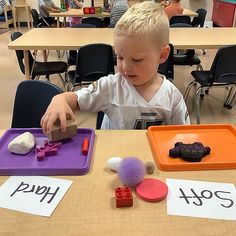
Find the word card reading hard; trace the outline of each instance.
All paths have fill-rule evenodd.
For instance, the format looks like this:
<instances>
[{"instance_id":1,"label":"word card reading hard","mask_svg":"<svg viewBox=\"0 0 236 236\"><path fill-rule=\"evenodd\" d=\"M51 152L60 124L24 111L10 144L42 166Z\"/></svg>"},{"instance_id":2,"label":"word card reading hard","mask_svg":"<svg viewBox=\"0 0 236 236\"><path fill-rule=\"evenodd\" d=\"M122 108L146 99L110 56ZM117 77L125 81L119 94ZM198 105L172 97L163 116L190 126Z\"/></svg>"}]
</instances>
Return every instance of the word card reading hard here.
<instances>
[{"instance_id":1,"label":"word card reading hard","mask_svg":"<svg viewBox=\"0 0 236 236\"><path fill-rule=\"evenodd\" d=\"M167 214L174 215L188 216L197 217L217 219L236 220L236 190L234 184L228 183L205 182L203 181L179 180L175 179L166 179L166 184L168 185L169 191L167 199Z\"/></svg>"},{"instance_id":2,"label":"word card reading hard","mask_svg":"<svg viewBox=\"0 0 236 236\"><path fill-rule=\"evenodd\" d=\"M49 177L37 176L11 176L0 188L0 207L19 211L37 215L45 216L49 217L52 213L72 183L72 181L68 180L58 179Z\"/></svg>"}]
</instances>

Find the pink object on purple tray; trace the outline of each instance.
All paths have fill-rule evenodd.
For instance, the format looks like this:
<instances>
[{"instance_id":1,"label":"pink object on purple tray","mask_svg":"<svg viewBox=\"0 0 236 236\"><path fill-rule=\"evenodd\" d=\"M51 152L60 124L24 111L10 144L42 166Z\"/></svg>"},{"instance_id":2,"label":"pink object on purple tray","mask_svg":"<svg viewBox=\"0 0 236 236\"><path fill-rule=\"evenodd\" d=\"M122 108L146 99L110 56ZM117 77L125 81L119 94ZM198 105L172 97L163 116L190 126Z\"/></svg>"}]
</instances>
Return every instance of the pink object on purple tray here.
<instances>
[{"instance_id":1,"label":"pink object on purple tray","mask_svg":"<svg viewBox=\"0 0 236 236\"><path fill-rule=\"evenodd\" d=\"M72 138L68 139L62 141L62 145L59 151L55 157L49 158L45 161L38 161L35 157L35 149L32 149L32 151L25 155L20 155L14 154L9 151L7 147L9 142L19 135L27 131L33 134L35 138L36 142L36 146L43 146L45 141L47 138L42 129L34 128L30 128L28 129L24 128L16 129L8 129L3 135L0 140L0 175L82 175L86 174L89 170L93 152L93 148L94 144L95 134L93 129L77 129L77 135ZM90 140L89 145L89 150L87 156L82 155L81 150L81 146L85 137L87 137ZM53 143L54 147L51 148L59 148L58 144Z\"/></svg>"},{"instance_id":2,"label":"pink object on purple tray","mask_svg":"<svg viewBox=\"0 0 236 236\"><path fill-rule=\"evenodd\" d=\"M45 140L43 146L36 146L36 157L38 161L42 161L45 157L50 156L56 155L58 151L59 147L60 149L62 144L61 142L51 143L49 143L48 140Z\"/></svg>"}]
</instances>

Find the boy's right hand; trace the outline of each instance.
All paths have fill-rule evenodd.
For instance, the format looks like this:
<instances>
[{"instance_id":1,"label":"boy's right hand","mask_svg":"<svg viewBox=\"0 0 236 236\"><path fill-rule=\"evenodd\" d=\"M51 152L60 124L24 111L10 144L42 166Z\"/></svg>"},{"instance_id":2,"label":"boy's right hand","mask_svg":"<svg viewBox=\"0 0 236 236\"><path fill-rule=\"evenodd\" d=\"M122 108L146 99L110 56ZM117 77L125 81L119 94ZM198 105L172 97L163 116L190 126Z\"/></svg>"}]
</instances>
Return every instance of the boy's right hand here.
<instances>
[{"instance_id":1,"label":"boy's right hand","mask_svg":"<svg viewBox=\"0 0 236 236\"><path fill-rule=\"evenodd\" d=\"M62 132L65 132L66 130L66 120L67 118L73 120L75 120L74 114L72 110L64 96L64 94L60 94L55 96L54 96L45 113L41 119L41 125L43 129L44 132L48 134L51 132L53 124L54 124L56 120L60 120L61 128Z\"/></svg>"}]
</instances>

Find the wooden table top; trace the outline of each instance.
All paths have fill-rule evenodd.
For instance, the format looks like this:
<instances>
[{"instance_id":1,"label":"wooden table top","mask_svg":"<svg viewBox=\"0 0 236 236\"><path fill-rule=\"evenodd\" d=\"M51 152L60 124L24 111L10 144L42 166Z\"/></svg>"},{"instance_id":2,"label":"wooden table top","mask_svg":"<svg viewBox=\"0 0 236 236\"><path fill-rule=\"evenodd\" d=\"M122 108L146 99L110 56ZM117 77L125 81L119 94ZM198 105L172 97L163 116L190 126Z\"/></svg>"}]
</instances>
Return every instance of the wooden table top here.
<instances>
[{"instance_id":1,"label":"wooden table top","mask_svg":"<svg viewBox=\"0 0 236 236\"><path fill-rule=\"evenodd\" d=\"M83 9L68 9L70 10L60 12L58 13L50 13L50 16L53 17L99 17L101 18L106 17L110 17L110 13L108 12L103 12L99 14L85 14L83 13ZM185 15L193 17L197 16L199 15L195 12L189 9L184 9L182 15Z\"/></svg>"},{"instance_id":2,"label":"wooden table top","mask_svg":"<svg viewBox=\"0 0 236 236\"><path fill-rule=\"evenodd\" d=\"M184 8L182 15L184 15L192 17L197 17L198 16L198 12L197 14L196 12L189 9L186 9Z\"/></svg>"},{"instance_id":3,"label":"wooden table top","mask_svg":"<svg viewBox=\"0 0 236 236\"><path fill-rule=\"evenodd\" d=\"M8 44L8 48L13 50L17 49L26 50L68 50L77 49L81 46L88 44L97 43L104 43L109 44L113 46L114 44L113 28L41 28L35 28L23 34L23 36ZM216 49L226 45L236 44L236 28L232 27L226 28L220 27L218 28L170 28L170 41L176 49L188 49L192 48L197 49Z\"/></svg>"},{"instance_id":4,"label":"wooden table top","mask_svg":"<svg viewBox=\"0 0 236 236\"><path fill-rule=\"evenodd\" d=\"M53 17L100 17L98 18L110 17L110 13L108 12L104 12L97 14L84 14L83 9L69 9L69 10L62 12L64 11L57 13L50 13L50 16Z\"/></svg>"},{"instance_id":5,"label":"wooden table top","mask_svg":"<svg viewBox=\"0 0 236 236\"><path fill-rule=\"evenodd\" d=\"M0 235L20 235L24 236L29 235L51 235L86 235L91 236L95 235L122 236L122 235L129 236L159 235L178 236L189 235L193 236L206 235L219 235L236 236L236 225L234 221L219 220L167 215L167 201L164 200L158 203L149 203L139 199L133 192L134 200L134 206L131 208L122 208L116 209L114 201L114 188L121 185L116 173L107 169L106 164L107 159L113 156L136 156L143 161L153 160L153 158L146 135L146 131L101 131L96 131L96 137L93 157L89 173L83 176L57 176L57 178L68 179L74 182L53 213L49 218L37 216L2 208L0 208ZM150 176L164 181L168 178L209 181L214 182L223 182L236 184L236 170L206 171L164 172L158 169ZM0 176L0 185L4 183L8 178L8 176ZM0 131L1 136L4 131Z\"/></svg>"}]
</instances>

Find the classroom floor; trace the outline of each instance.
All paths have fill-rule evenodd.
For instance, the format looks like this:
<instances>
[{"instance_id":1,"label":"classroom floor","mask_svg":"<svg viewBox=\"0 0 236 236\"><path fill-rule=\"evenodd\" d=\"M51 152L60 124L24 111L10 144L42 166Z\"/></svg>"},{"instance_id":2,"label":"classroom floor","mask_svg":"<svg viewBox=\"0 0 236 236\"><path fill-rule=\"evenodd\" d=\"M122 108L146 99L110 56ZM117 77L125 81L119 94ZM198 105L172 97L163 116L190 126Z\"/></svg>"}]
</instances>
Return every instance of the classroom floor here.
<instances>
[{"instance_id":1,"label":"classroom floor","mask_svg":"<svg viewBox=\"0 0 236 236\"><path fill-rule=\"evenodd\" d=\"M11 124L13 106L15 93L17 86L24 78L23 74L21 72L16 58L15 51L9 50L7 45L10 40L10 34L14 29L0 35L0 60L1 64L0 73L0 79L1 83L0 92L0 129L5 129L10 128ZM205 96L201 103L201 123L227 123L236 125L236 103L231 110L222 107L228 91L224 88L211 88L209 95ZM183 94L188 84L192 79L191 72L196 67L184 66L175 66L175 77L174 82ZM95 126L96 114L80 112L79 116L77 116L77 121L78 127L89 127L94 128ZM197 50L196 52L202 62L204 69L209 69L215 54L217 50L206 50L206 55L203 55L201 50ZM194 108L194 101L193 96L189 96L187 104L192 124L196 123ZM51 82L52 82L62 87L60 80L57 75L51 77ZM58 59L56 51L51 51L48 59ZM28 28L20 28L22 33L26 32ZM42 57L39 52L38 58L41 59ZM194 95L194 89L193 89L190 95ZM44 80L43 76L41 79Z\"/></svg>"}]
</instances>

